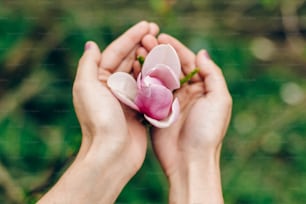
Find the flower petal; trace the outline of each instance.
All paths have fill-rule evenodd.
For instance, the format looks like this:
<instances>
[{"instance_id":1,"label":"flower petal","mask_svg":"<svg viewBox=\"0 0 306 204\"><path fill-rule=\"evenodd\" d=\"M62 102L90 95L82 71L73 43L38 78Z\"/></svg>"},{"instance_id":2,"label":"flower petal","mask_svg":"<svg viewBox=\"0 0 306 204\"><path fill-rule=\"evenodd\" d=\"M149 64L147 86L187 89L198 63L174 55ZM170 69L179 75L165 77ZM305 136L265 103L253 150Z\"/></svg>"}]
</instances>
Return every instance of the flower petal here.
<instances>
[{"instance_id":1,"label":"flower petal","mask_svg":"<svg viewBox=\"0 0 306 204\"><path fill-rule=\"evenodd\" d=\"M166 119L162 120L156 120L146 115L143 116L154 126L158 128L164 128L168 127L173 123L175 122L179 115L180 110L180 106L177 98L173 101L171 112L169 116Z\"/></svg>"},{"instance_id":2,"label":"flower petal","mask_svg":"<svg viewBox=\"0 0 306 204\"><path fill-rule=\"evenodd\" d=\"M152 71L147 74L151 77L153 77L159 79L163 84L165 86L172 91L179 88L180 86L180 81L173 71L169 66L162 64L157 64L154 69L150 70Z\"/></svg>"},{"instance_id":3,"label":"flower petal","mask_svg":"<svg viewBox=\"0 0 306 204\"><path fill-rule=\"evenodd\" d=\"M121 102L134 109L138 111L140 110L134 102L135 97L136 99L137 89L137 85L135 79L130 75L124 72L117 72L113 74L108 78L107 83L108 87L110 88L112 92Z\"/></svg>"},{"instance_id":4,"label":"flower petal","mask_svg":"<svg viewBox=\"0 0 306 204\"><path fill-rule=\"evenodd\" d=\"M146 81L151 81L151 77L147 76L142 80L140 89L138 89L138 92L135 101L140 111L141 112L148 116L157 120L161 120L167 117L169 114L173 100L173 95L171 91L164 86L159 84L151 84Z\"/></svg>"},{"instance_id":5,"label":"flower petal","mask_svg":"<svg viewBox=\"0 0 306 204\"><path fill-rule=\"evenodd\" d=\"M164 64L170 67L178 78L180 77L181 71L181 67L179 58L175 50L171 45L166 44L162 44L153 48L149 53L145 59L143 66L142 71L143 76L145 76L158 64Z\"/></svg>"}]
</instances>

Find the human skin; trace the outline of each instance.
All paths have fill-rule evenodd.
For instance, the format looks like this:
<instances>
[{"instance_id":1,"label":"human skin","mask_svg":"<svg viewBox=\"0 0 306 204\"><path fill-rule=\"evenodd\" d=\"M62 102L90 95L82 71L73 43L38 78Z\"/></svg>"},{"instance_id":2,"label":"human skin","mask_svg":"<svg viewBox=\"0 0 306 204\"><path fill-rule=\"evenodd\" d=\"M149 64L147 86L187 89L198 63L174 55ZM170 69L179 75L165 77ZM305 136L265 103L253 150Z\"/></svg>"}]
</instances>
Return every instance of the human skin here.
<instances>
[{"instance_id":1,"label":"human skin","mask_svg":"<svg viewBox=\"0 0 306 204\"><path fill-rule=\"evenodd\" d=\"M86 49L80 61L73 89L74 106L82 129L82 143L76 159L56 184L38 203L114 203L122 189L142 165L145 155L147 143L145 127L139 122L137 113L122 105L112 94L105 84L111 74L118 71L123 71L131 74L136 77L142 68L135 58L140 55L144 56L157 44L169 43L175 48L180 58L182 66L182 77L198 67L201 72L192 78L192 82L184 85L175 94L179 99L181 107L181 113L176 123L165 129L153 128L152 133L152 141L155 152L170 183L169 198L169 203L223 203L219 162L222 143L230 118L232 103L224 78L220 69L208 56L206 51L202 50L196 55L171 36L163 34L156 38L158 31L157 24L141 22L130 29L116 40L101 53L97 45L92 42L88 42L85 47Z\"/></svg>"},{"instance_id":2,"label":"human skin","mask_svg":"<svg viewBox=\"0 0 306 204\"><path fill-rule=\"evenodd\" d=\"M152 133L152 141L154 150L167 177L170 185L169 196L169 203L181 204L192 203L203 203L218 204L224 203L222 193L220 170L219 164L222 142L224 137L230 120L232 107L232 99L229 92L221 70L211 59L206 50L201 50L196 55L192 52L176 39L166 34L161 34L157 39L153 36L149 35L145 36L142 43L148 51L158 44L169 44L173 46L177 52L181 61L182 69L182 77L190 72L197 67L201 71L193 77L190 83L185 84L178 90L174 93L179 100L181 108L181 112L177 121L169 127L164 129L153 128Z\"/></svg>"},{"instance_id":3,"label":"human skin","mask_svg":"<svg viewBox=\"0 0 306 204\"><path fill-rule=\"evenodd\" d=\"M146 151L147 143L145 127L140 123L135 112L120 104L107 87L106 82L109 75L118 71L132 72L136 57L136 50L140 47L140 43L144 36L149 34L154 36L158 33L159 29L156 24L143 21L132 27L112 43L101 53L97 45L93 42L87 42L85 46L85 51L79 62L76 76L73 88L73 101L75 109L82 131L82 140L80 149L75 160L51 190L44 195L38 203L41 204L49 203L66 204L71 203L75 204L92 203L114 203L122 189L140 168L143 162Z\"/></svg>"}]
</instances>

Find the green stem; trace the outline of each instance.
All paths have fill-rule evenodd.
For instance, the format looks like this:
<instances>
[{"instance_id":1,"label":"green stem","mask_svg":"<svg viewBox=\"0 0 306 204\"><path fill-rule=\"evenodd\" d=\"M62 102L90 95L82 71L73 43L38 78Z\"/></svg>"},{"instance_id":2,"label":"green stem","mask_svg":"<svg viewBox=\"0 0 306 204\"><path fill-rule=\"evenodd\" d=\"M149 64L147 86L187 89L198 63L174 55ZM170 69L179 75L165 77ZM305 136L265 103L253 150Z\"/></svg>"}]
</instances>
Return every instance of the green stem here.
<instances>
[{"instance_id":1,"label":"green stem","mask_svg":"<svg viewBox=\"0 0 306 204\"><path fill-rule=\"evenodd\" d=\"M182 85L187 82L196 74L201 70L198 68L196 68L193 70L184 77L185 78L180 79L180 84Z\"/></svg>"},{"instance_id":2,"label":"green stem","mask_svg":"<svg viewBox=\"0 0 306 204\"><path fill-rule=\"evenodd\" d=\"M137 59L141 66L142 65L143 65L145 58L142 56L138 56Z\"/></svg>"}]
</instances>

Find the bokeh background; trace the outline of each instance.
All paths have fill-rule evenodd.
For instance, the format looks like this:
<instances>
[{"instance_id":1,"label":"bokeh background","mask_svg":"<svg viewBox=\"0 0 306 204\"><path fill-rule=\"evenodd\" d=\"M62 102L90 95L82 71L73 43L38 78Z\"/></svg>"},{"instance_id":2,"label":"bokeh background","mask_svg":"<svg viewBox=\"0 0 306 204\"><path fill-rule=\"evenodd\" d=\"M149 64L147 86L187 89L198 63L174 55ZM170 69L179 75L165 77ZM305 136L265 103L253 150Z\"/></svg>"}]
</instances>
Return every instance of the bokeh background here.
<instances>
[{"instance_id":1,"label":"bokeh background","mask_svg":"<svg viewBox=\"0 0 306 204\"><path fill-rule=\"evenodd\" d=\"M234 101L232 120L224 142L221 162L223 191L226 203L235 204L306 203L306 51L306 2L302 0L179 0L90 0L84 1L66 0L0 0L0 203L33 203L54 184L76 155L81 139L80 129L73 109L71 90L79 57L82 55L84 43L88 40L94 40L103 48L130 26L143 19L157 22L161 28L161 32L166 32L178 38L195 52L202 48L207 49L213 58L222 68ZM167 182L150 148L149 148L144 165L140 171L125 188L118 199L117 203L167 203Z\"/></svg>"}]
</instances>

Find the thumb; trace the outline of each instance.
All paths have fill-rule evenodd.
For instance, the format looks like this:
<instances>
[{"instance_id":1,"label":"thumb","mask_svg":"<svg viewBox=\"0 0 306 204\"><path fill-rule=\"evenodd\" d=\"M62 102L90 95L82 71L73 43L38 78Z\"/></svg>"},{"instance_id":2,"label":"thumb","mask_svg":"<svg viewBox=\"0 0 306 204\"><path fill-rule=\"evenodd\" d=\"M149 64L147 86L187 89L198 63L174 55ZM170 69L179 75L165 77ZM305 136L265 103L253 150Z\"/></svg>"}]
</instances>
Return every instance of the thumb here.
<instances>
[{"instance_id":1,"label":"thumb","mask_svg":"<svg viewBox=\"0 0 306 204\"><path fill-rule=\"evenodd\" d=\"M223 94L227 92L228 92L226 82L222 73L222 71L211 59L208 54L206 50L202 50L197 54L196 59L197 66L201 69L199 73L201 77L204 81L205 87L207 94L212 93L219 94Z\"/></svg>"},{"instance_id":2,"label":"thumb","mask_svg":"<svg viewBox=\"0 0 306 204\"><path fill-rule=\"evenodd\" d=\"M84 48L85 49L83 54L80 60L79 61L77 73L77 78L84 80L91 80L95 78L97 78L98 74L97 75L99 65L101 60L101 55L100 50L96 43L92 41L87 41Z\"/></svg>"}]
</instances>

